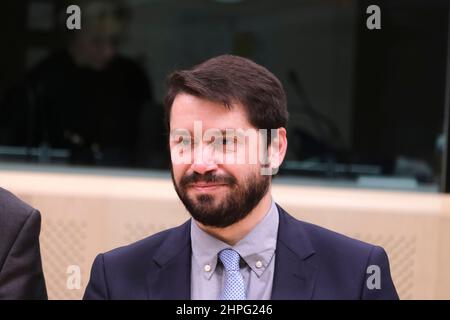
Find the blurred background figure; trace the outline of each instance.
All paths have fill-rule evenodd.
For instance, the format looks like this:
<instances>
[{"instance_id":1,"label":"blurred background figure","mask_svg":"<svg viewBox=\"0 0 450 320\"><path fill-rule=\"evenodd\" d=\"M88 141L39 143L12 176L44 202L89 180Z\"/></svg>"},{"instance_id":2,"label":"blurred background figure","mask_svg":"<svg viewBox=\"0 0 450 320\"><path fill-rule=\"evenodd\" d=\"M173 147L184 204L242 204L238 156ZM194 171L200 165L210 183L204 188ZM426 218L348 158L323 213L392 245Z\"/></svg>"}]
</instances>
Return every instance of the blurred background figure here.
<instances>
[{"instance_id":1,"label":"blurred background figure","mask_svg":"<svg viewBox=\"0 0 450 320\"><path fill-rule=\"evenodd\" d=\"M139 165L145 166L146 157L138 156L138 151L145 152L151 148L151 132L147 134L140 132L140 119L154 107L150 81L140 66L135 62L119 53L119 46L123 42L130 17L130 9L121 1L107 1L103 0L85 1L74 1L81 9L81 30L64 30L66 45L64 49L54 52L28 71L23 81L8 92L0 103L0 110L5 115L0 118L0 145L25 146L28 150L39 148L39 156L44 163L50 158L52 150L62 150L66 152L68 160L71 164L133 167ZM61 24L65 27L67 15L64 9L61 14ZM152 129L160 129L153 125Z\"/></svg>"}]
</instances>

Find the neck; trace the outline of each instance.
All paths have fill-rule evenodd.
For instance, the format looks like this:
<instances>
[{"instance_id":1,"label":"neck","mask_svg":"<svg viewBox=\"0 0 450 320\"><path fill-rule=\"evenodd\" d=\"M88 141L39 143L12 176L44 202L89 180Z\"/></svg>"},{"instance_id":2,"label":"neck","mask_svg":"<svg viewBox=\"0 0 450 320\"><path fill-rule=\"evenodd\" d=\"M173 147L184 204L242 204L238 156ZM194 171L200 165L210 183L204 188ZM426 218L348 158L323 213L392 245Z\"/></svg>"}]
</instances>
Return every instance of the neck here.
<instances>
[{"instance_id":1,"label":"neck","mask_svg":"<svg viewBox=\"0 0 450 320\"><path fill-rule=\"evenodd\" d=\"M68 50L69 54L76 66L80 66L79 67L84 65L84 62L79 52L74 44L71 44Z\"/></svg>"},{"instance_id":2,"label":"neck","mask_svg":"<svg viewBox=\"0 0 450 320\"><path fill-rule=\"evenodd\" d=\"M199 227L201 229L212 236L232 246L233 246L241 240L263 219L270 208L271 204L271 194L270 189L254 209L243 219L236 223L224 228L221 228L206 226L197 221L195 221Z\"/></svg>"},{"instance_id":3,"label":"neck","mask_svg":"<svg viewBox=\"0 0 450 320\"><path fill-rule=\"evenodd\" d=\"M81 67L86 66L86 62L81 51L78 47L76 43L72 43L69 45L68 52L69 54L72 59L72 60L76 66Z\"/></svg>"}]
</instances>

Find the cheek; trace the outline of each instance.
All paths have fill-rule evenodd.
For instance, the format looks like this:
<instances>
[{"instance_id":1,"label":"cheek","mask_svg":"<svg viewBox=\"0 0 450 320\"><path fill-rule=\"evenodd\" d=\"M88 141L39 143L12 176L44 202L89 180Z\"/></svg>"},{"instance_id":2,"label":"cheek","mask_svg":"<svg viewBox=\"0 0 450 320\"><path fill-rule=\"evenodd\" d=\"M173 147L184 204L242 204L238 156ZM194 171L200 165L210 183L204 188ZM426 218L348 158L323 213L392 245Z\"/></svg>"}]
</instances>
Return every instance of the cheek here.
<instances>
[{"instance_id":1,"label":"cheek","mask_svg":"<svg viewBox=\"0 0 450 320\"><path fill-rule=\"evenodd\" d=\"M229 165L222 165L223 170L227 172L229 174L233 176L241 183L249 177L251 177L255 175L255 173L258 173L260 169L260 165L258 164L231 164Z\"/></svg>"},{"instance_id":2,"label":"cheek","mask_svg":"<svg viewBox=\"0 0 450 320\"><path fill-rule=\"evenodd\" d=\"M230 152L230 158L234 159L236 164L242 164L248 167L244 170L254 170L259 167L263 164L267 163L267 145L260 142L259 138L246 139L245 143L241 143L237 144L234 152Z\"/></svg>"},{"instance_id":3,"label":"cheek","mask_svg":"<svg viewBox=\"0 0 450 320\"><path fill-rule=\"evenodd\" d=\"M179 164L172 164L172 171L175 181L178 183L183 176L185 174L189 167L189 165Z\"/></svg>"}]
</instances>

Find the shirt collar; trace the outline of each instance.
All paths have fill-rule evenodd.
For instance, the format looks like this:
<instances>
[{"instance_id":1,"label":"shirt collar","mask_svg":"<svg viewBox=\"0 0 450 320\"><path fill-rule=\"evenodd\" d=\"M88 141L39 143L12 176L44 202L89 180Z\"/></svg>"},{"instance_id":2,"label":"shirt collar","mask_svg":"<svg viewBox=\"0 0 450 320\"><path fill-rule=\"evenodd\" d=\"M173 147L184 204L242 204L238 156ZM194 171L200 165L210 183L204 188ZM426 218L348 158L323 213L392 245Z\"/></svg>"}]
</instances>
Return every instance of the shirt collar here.
<instances>
[{"instance_id":1,"label":"shirt collar","mask_svg":"<svg viewBox=\"0 0 450 320\"><path fill-rule=\"evenodd\" d=\"M258 223L248 235L231 248L236 250L251 269L259 277L262 275L271 261L275 253L279 220L279 215L274 201L272 199L271 206L262 221ZM225 248L230 248L229 245L217 239L200 229L193 219L191 219L191 239L192 251L194 259L197 263L206 279L210 279L216 268L218 263L218 253Z\"/></svg>"}]
</instances>

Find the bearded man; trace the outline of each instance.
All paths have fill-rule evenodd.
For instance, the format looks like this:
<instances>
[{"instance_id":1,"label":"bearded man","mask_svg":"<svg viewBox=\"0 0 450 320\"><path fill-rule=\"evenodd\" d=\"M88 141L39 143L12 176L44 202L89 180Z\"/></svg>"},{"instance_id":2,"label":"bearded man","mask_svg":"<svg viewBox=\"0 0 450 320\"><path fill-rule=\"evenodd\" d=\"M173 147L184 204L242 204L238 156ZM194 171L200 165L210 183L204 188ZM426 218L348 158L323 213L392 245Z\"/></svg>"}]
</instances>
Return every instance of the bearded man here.
<instances>
[{"instance_id":1,"label":"bearded man","mask_svg":"<svg viewBox=\"0 0 450 320\"><path fill-rule=\"evenodd\" d=\"M283 161L287 148L286 130L288 115L285 92L279 80L265 68L247 59L230 55L223 55L209 60L189 70L176 71L168 77L168 88L165 100L166 122L170 131L171 171L175 190L192 218L182 225L151 236L133 244L96 256L84 299L211 299L237 300L300 299L399 299L390 275L388 258L384 250L380 247L361 242L322 228L293 218L274 201L271 194L272 177ZM368 285L369 269L378 271L379 281L376 286Z\"/></svg>"}]
</instances>

